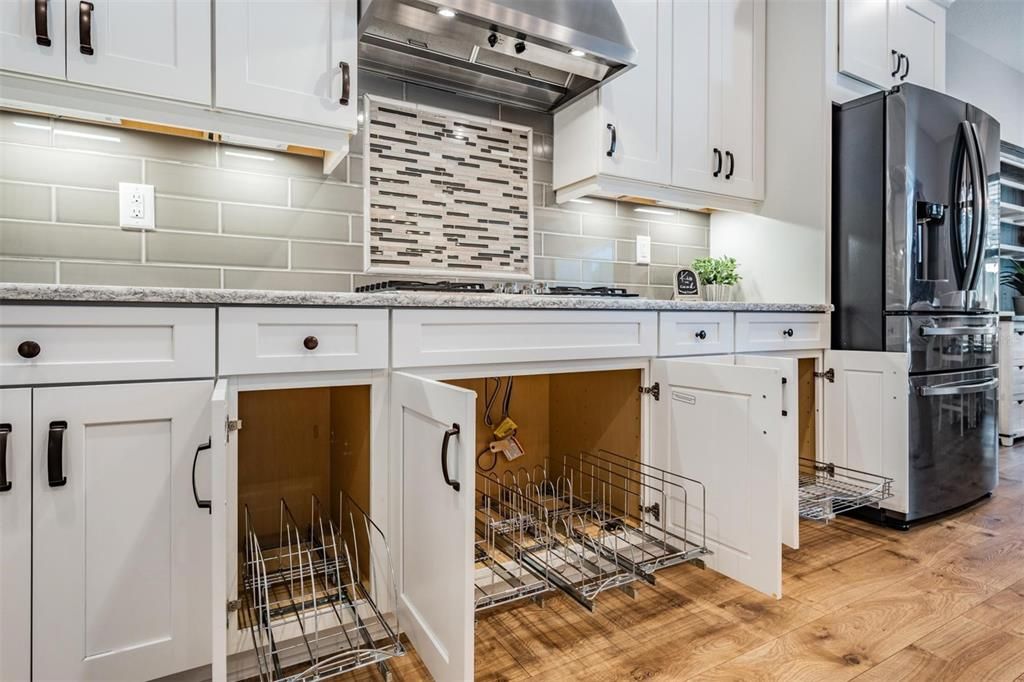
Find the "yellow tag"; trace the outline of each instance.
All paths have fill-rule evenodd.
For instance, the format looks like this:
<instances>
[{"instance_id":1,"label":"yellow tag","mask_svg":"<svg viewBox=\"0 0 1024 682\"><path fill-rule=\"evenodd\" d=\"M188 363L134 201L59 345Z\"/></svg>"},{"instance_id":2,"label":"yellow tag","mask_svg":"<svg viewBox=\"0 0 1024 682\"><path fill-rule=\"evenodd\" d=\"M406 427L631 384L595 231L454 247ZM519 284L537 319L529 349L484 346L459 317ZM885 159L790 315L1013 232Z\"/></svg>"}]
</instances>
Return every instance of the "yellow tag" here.
<instances>
[{"instance_id":1,"label":"yellow tag","mask_svg":"<svg viewBox=\"0 0 1024 682\"><path fill-rule=\"evenodd\" d=\"M503 439L515 433L519 427L517 425L511 418L505 417L494 430L494 436L499 439Z\"/></svg>"}]
</instances>

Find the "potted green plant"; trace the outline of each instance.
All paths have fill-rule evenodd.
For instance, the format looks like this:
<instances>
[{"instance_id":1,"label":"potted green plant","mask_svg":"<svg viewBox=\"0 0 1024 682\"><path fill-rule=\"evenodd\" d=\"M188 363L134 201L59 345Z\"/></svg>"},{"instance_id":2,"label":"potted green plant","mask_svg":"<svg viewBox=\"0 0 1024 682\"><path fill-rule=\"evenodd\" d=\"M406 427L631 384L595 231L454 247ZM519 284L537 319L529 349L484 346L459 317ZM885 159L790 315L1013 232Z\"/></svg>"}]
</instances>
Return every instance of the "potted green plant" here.
<instances>
[{"instance_id":1,"label":"potted green plant","mask_svg":"<svg viewBox=\"0 0 1024 682\"><path fill-rule=\"evenodd\" d=\"M705 300L712 301L732 301L735 285L743 278L737 273L738 264L736 259L724 255L716 259L712 257L694 259L692 266L701 282Z\"/></svg>"},{"instance_id":2,"label":"potted green plant","mask_svg":"<svg viewBox=\"0 0 1024 682\"><path fill-rule=\"evenodd\" d=\"M1024 267L1019 261L1013 260L1009 260L1009 267L1004 267L1000 275L1000 283L1015 292L1013 299L1013 307L1015 315L1024 315Z\"/></svg>"}]
</instances>

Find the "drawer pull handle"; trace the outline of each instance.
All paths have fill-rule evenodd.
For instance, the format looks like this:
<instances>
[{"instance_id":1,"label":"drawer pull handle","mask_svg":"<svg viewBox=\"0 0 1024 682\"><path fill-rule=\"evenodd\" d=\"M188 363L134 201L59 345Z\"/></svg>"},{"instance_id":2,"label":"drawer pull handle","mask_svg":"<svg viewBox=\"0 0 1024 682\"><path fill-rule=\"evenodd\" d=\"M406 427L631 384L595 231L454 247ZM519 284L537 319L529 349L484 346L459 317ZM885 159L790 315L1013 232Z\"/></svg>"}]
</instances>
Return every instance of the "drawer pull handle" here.
<instances>
[{"instance_id":1,"label":"drawer pull handle","mask_svg":"<svg viewBox=\"0 0 1024 682\"><path fill-rule=\"evenodd\" d=\"M695 337L700 340L705 340L707 337L706 331L702 329L702 330L699 331L695 333Z\"/></svg>"},{"instance_id":2,"label":"drawer pull handle","mask_svg":"<svg viewBox=\"0 0 1024 682\"><path fill-rule=\"evenodd\" d=\"M12 429L12 425L8 423L0 424L0 492L6 492L12 490L12 482L9 480L7 470L7 459L8 439Z\"/></svg>"},{"instance_id":3,"label":"drawer pull handle","mask_svg":"<svg viewBox=\"0 0 1024 682\"><path fill-rule=\"evenodd\" d=\"M791 327L786 329L781 332L785 336L791 338L794 336L794 331Z\"/></svg>"},{"instance_id":4,"label":"drawer pull handle","mask_svg":"<svg viewBox=\"0 0 1024 682\"><path fill-rule=\"evenodd\" d=\"M443 477L446 484L452 487L455 491L459 491L461 487L459 481L453 481L450 477L448 469L448 448L451 436L460 434L460 427L458 423L453 423L451 428L447 429L444 434L441 450L441 468Z\"/></svg>"},{"instance_id":5,"label":"drawer pull handle","mask_svg":"<svg viewBox=\"0 0 1024 682\"><path fill-rule=\"evenodd\" d=\"M212 445L212 436L204 443L198 446L195 452L192 471L192 481L193 493L196 505L200 509L206 509L212 516L212 500L201 500L198 495L196 483L196 466L200 452L211 449Z\"/></svg>"},{"instance_id":6,"label":"drawer pull handle","mask_svg":"<svg viewBox=\"0 0 1024 682\"><path fill-rule=\"evenodd\" d=\"M317 337L311 335L304 338L303 345L306 349L311 351L316 350L319 344Z\"/></svg>"},{"instance_id":7,"label":"drawer pull handle","mask_svg":"<svg viewBox=\"0 0 1024 682\"><path fill-rule=\"evenodd\" d=\"M68 482L63 470L63 445L64 433L68 426L66 421L51 421L49 426L47 456L48 474L48 483L50 487L62 487Z\"/></svg>"},{"instance_id":8,"label":"drawer pull handle","mask_svg":"<svg viewBox=\"0 0 1024 682\"><path fill-rule=\"evenodd\" d=\"M22 358L29 359L37 357L41 351L41 347L36 341L27 340L22 342L18 345L17 352Z\"/></svg>"}]
</instances>

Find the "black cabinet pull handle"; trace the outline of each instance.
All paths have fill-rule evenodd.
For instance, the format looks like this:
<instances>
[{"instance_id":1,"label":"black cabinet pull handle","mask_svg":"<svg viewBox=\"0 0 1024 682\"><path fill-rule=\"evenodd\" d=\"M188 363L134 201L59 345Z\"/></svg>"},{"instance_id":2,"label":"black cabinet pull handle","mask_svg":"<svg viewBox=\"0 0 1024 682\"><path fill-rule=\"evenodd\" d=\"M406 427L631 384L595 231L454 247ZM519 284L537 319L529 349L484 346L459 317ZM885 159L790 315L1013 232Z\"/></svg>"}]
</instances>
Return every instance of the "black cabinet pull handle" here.
<instances>
[{"instance_id":1,"label":"black cabinet pull handle","mask_svg":"<svg viewBox=\"0 0 1024 682\"><path fill-rule=\"evenodd\" d=\"M441 465L442 473L445 483L450 486L456 491L460 491L460 482L451 480L448 469L448 448L451 436L460 434L460 427L458 423L453 423L451 428L446 430L444 436L441 449Z\"/></svg>"},{"instance_id":2,"label":"black cabinet pull handle","mask_svg":"<svg viewBox=\"0 0 1024 682\"><path fill-rule=\"evenodd\" d=\"M206 509L212 516L212 500L201 500L198 495L196 483L196 468L197 462L200 452L211 449L212 445L212 436L205 443L198 446L195 453L192 470L192 481L193 493L196 505L200 509Z\"/></svg>"},{"instance_id":3,"label":"black cabinet pull handle","mask_svg":"<svg viewBox=\"0 0 1024 682\"><path fill-rule=\"evenodd\" d=\"M903 73L900 78L901 81L905 81L909 75L911 64L910 59L908 56L901 54L901 55L905 60L905 69Z\"/></svg>"},{"instance_id":4,"label":"black cabinet pull handle","mask_svg":"<svg viewBox=\"0 0 1024 682\"><path fill-rule=\"evenodd\" d=\"M48 0L35 0L35 39L37 44L41 46L51 46L51 40L48 33Z\"/></svg>"},{"instance_id":5,"label":"black cabinet pull handle","mask_svg":"<svg viewBox=\"0 0 1024 682\"><path fill-rule=\"evenodd\" d=\"M22 341L18 346L17 351L22 358L29 359L37 357L41 351L41 347L37 342L30 340Z\"/></svg>"},{"instance_id":6,"label":"black cabinet pull handle","mask_svg":"<svg viewBox=\"0 0 1024 682\"><path fill-rule=\"evenodd\" d=\"M610 144L608 149L606 152L606 157L612 157L616 151L617 141L617 133L616 129L614 125L609 122L606 127L610 132Z\"/></svg>"},{"instance_id":7,"label":"black cabinet pull handle","mask_svg":"<svg viewBox=\"0 0 1024 682\"><path fill-rule=\"evenodd\" d=\"M318 337L310 335L304 338L303 343L304 348L308 350L312 351L317 349L319 344Z\"/></svg>"},{"instance_id":8,"label":"black cabinet pull handle","mask_svg":"<svg viewBox=\"0 0 1024 682\"><path fill-rule=\"evenodd\" d=\"M12 425L8 423L0 424L0 492L6 492L12 490L12 482L8 479L7 464L8 437L12 430Z\"/></svg>"},{"instance_id":9,"label":"black cabinet pull handle","mask_svg":"<svg viewBox=\"0 0 1024 682\"><path fill-rule=\"evenodd\" d=\"M68 482L63 470L63 447L64 433L68 426L66 421L51 421L49 426L47 456L48 472L48 482L50 487L62 487Z\"/></svg>"},{"instance_id":10,"label":"black cabinet pull handle","mask_svg":"<svg viewBox=\"0 0 1024 682\"><path fill-rule=\"evenodd\" d=\"M895 50L891 50L891 54L897 58L897 61L894 70L890 73L891 77L896 77L900 71L904 57L904 55Z\"/></svg>"},{"instance_id":11,"label":"black cabinet pull handle","mask_svg":"<svg viewBox=\"0 0 1024 682\"><path fill-rule=\"evenodd\" d=\"M716 167L713 173L713 177L718 177L722 170L723 161L721 152L717 147L713 149L713 154L715 158L716 162Z\"/></svg>"},{"instance_id":12,"label":"black cabinet pull handle","mask_svg":"<svg viewBox=\"0 0 1024 682\"><path fill-rule=\"evenodd\" d=\"M735 159L733 153L730 151L726 151L725 154L729 161L729 169L725 176L725 179L729 179L733 176L735 164Z\"/></svg>"},{"instance_id":13,"label":"black cabinet pull handle","mask_svg":"<svg viewBox=\"0 0 1024 682\"><path fill-rule=\"evenodd\" d=\"M87 55L93 55L91 25L92 13L95 8L93 3L86 0L81 0L79 4L79 25L80 53Z\"/></svg>"},{"instance_id":14,"label":"black cabinet pull handle","mask_svg":"<svg viewBox=\"0 0 1024 682\"><path fill-rule=\"evenodd\" d=\"M350 65L346 62L343 61L338 63L341 70L342 84L342 89L341 96L339 101L342 106L346 106L349 104L350 96Z\"/></svg>"},{"instance_id":15,"label":"black cabinet pull handle","mask_svg":"<svg viewBox=\"0 0 1024 682\"><path fill-rule=\"evenodd\" d=\"M707 336L706 332L705 330L701 330L697 332L696 331L695 336L696 338L701 340L705 340Z\"/></svg>"},{"instance_id":16,"label":"black cabinet pull handle","mask_svg":"<svg viewBox=\"0 0 1024 682\"><path fill-rule=\"evenodd\" d=\"M782 334L787 337L793 337L794 333L794 331L791 327L782 331Z\"/></svg>"}]
</instances>

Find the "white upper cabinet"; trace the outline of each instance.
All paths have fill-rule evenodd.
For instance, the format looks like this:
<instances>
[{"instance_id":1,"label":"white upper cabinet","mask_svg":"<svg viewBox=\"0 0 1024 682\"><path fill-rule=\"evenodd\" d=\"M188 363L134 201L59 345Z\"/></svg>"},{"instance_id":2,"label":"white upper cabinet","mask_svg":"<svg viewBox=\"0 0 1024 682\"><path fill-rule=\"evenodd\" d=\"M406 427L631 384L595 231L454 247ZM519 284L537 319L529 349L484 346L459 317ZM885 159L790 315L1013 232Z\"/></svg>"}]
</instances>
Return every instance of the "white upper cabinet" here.
<instances>
[{"instance_id":1,"label":"white upper cabinet","mask_svg":"<svg viewBox=\"0 0 1024 682\"><path fill-rule=\"evenodd\" d=\"M910 82L941 91L945 89L945 9L931 0L839 0L839 72L883 89L887 89L902 82Z\"/></svg>"},{"instance_id":2,"label":"white upper cabinet","mask_svg":"<svg viewBox=\"0 0 1024 682\"><path fill-rule=\"evenodd\" d=\"M351 130L356 128L357 0L304 0L300 2L252 0L233 0L216 4L216 107Z\"/></svg>"},{"instance_id":3,"label":"white upper cabinet","mask_svg":"<svg viewBox=\"0 0 1024 682\"><path fill-rule=\"evenodd\" d=\"M0 3L0 69L54 78L65 78L65 41L64 0L6 0Z\"/></svg>"},{"instance_id":4,"label":"white upper cabinet","mask_svg":"<svg viewBox=\"0 0 1024 682\"><path fill-rule=\"evenodd\" d=\"M201 104L211 104L211 53L210 44L211 0L151 0L147 2L120 2L116 0L91 0L91 2L66 2L67 79L75 82Z\"/></svg>"},{"instance_id":5,"label":"white upper cabinet","mask_svg":"<svg viewBox=\"0 0 1024 682\"><path fill-rule=\"evenodd\" d=\"M672 0L617 0L616 4L630 37L642 55L637 66L599 91L599 97L604 128L608 133L608 145L601 156L602 172L626 178L666 184L671 182L672 101L670 83L673 57L672 20Z\"/></svg>"},{"instance_id":6,"label":"white upper cabinet","mask_svg":"<svg viewBox=\"0 0 1024 682\"><path fill-rule=\"evenodd\" d=\"M655 200L668 205L748 209L763 197L765 0L620 0L616 5L637 50L637 67L555 114L554 184L559 202L587 194L612 197L628 195Z\"/></svg>"},{"instance_id":7,"label":"white upper cabinet","mask_svg":"<svg viewBox=\"0 0 1024 682\"><path fill-rule=\"evenodd\" d=\"M160 677L210 663L210 558L210 514L196 504L193 492L194 458L203 454L197 450L211 435L207 409L212 381L33 388L32 589L32 673L35 680L139 680Z\"/></svg>"}]
</instances>

